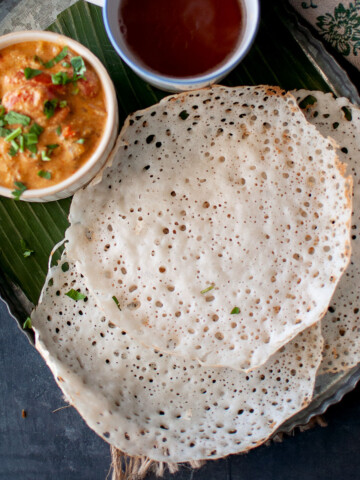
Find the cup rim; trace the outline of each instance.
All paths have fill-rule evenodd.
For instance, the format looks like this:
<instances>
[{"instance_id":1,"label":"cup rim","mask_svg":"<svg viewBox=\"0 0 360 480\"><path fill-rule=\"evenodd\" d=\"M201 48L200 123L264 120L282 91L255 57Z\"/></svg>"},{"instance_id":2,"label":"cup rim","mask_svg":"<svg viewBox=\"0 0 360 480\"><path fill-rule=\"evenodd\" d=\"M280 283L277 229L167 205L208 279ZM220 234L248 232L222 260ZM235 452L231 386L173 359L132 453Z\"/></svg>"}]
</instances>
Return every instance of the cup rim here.
<instances>
[{"instance_id":1,"label":"cup rim","mask_svg":"<svg viewBox=\"0 0 360 480\"><path fill-rule=\"evenodd\" d=\"M151 83L159 85L160 83L169 87L192 85L196 88L196 85L207 83L209 84L227 75L247 54L256 36L258 30L260 18L260 5L259 0L242 0L245 4L250 3L254 11L251 21L248 35L242 39L239 45L235 51L226 62L216 69L206 74L202 74L186 77L177 77L160 74L137 63L136 59L126 54L117 42L110 25L109 18L109 9L116 3L112 0L105 0L103 10L103 18L106 31L109 38L113 46L118 54L130 68L143 78L145 78Z\"/></svg>"},{"instance_id":2,"label":"cup rim","mask_svg":"<svg viewBox=\"0 0 360 480\"><path fill-rule=\"evenodd\" d=\"M64 35L52 32L37 30L24 30L0 36L0 49L28 41L34 41L43 40L58 44L67 45L77 53L82 56L89 62L96 72L100 80L104 92L107 117L102 137L98 146L89 159L72 175L61 182L51 186L39 189L27 189L21 196L21 200L29 200L49 197L54 196L60 192L71 188L74 184L79 183L101 158L106 149L111 138L113 128L114 120L117 114L117 105L115 89L107 71L101 62L90 50L80 43ZM4 196L9 198L13 198L12 191L15 189L0 186L0 196Z\"/></svg>"}]
</instances>

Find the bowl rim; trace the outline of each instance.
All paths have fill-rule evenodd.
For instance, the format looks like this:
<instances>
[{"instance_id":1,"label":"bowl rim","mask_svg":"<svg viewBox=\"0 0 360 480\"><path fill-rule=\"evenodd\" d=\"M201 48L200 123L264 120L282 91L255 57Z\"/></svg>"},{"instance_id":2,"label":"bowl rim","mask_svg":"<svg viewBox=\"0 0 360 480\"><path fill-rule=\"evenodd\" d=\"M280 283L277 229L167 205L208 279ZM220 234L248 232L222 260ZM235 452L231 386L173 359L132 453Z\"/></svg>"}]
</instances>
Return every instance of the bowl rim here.
<instances>
[{"instance_id":1,"label":"bowl rim","mask_svg":"<svg viewBox=\"0 0 360 480\"><path fill-rule=\"evenodd\" d=\"M63 45L67 45L79 55L89 62L96 72L100 80L104 92L107 117L102 137L98 146L91 156L74 174L62 181L54 185L39 189L27 189L21 196L21 200L27 200L38 199L55 196L60 192L68 189L79 183L80 188L81 179L87 174L102 157L107 147L112 135L117 113L117 102L115 90L113 83L107 71L99 59L86 47L80 43L64 35L52 32L37 30L23 30L0 36L0 50L9 46L32 41L36 42L41 40ZM0 195L10 198L14 198L12 194L13 189L0 186Z\"/></svg>"},{"instance_id":2,"label":"bowl rim","mask_svg":"<svg viewBox=\"0 0 360 480\"><path fill-rule=\"evenodd\" d=\"M105 0L103 10L103 20L107 34L115 50L128 66L140 76L147 79L150 83L172 87L179 85L184 86L190 85L195 87L207 83L211 83L216 80L225 76L246 56L256 36L258 30L260 18L260 0L239 0L245 4L245 9L249 4L253 10L253 14L248 21L250 26L249 31L246 37L242 38L239 45L234 52L225 63L220 65L217 69L208 73L185 77L176 77L163 75L145 67L141 64L137 63L135 56L129 56L117 42L110 25L108 13L114 5L118 6L120 4L111 0Z\"/></svg>"}]
</instances>

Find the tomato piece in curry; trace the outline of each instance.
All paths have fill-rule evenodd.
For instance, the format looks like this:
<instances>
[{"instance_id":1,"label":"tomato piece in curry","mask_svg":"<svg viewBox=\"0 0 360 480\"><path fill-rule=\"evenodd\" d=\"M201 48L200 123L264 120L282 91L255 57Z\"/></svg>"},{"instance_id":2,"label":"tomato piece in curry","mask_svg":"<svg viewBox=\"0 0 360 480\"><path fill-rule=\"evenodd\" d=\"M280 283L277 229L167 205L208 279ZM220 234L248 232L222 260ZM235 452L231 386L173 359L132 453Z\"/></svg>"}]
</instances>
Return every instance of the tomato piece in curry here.
<instances>
[{"instance_id":1,"label":"tomato piece in curry","mask_svg":"<svg viewBox=\"0 0 360 480\"><path fill-rule=\"evenodd\" d=\"M20 185L25 189L33 189L44 188L59 183L74 174L89 158L97 148L103 133L107 115L103 91L100 80L91 65L65 45L60 45L42 41L12 45L0 51L0 185L9 188Z\"/></svg>"}]
</instances>

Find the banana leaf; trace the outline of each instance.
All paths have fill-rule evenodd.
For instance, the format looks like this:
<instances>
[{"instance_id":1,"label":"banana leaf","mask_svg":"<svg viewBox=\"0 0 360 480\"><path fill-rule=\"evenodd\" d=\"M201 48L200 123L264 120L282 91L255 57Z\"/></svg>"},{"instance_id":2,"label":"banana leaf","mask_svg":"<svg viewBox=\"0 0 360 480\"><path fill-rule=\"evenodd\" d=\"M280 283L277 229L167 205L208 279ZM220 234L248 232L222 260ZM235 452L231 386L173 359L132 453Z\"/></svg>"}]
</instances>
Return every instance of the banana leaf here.
<instances>
[{"instance_id":1,"label":"banana leaf","mask_svg":"<svg viewBox=\"0 0 360 480\"><path fill-rule=\"evenodd\" d=\"M346 95L354 100L356 92L346 75L326 52L321 45L314 40L296 24L296 20L278 2L263 2L261 15L262 19L256 40L251 50L243 62L222 82L227 85L262 84L278 85L286 89L303 88L333 92ZM33 305L37 303L47 272L49 255L54 245L63 239L68 223L67 218L71 199L42 204L33 204L1 197L0 202L0 294L8 303L13 314L21 325ZM89 48L103 62L114 82L119 103L120 123L132 112L151 105L160 100L165 94L145 83L130 70L120 59L108 40L103 24L101 8L80 1L60 14L49 30L63 34L77 40ZM35 253L25 258L22 247L23 241ZM55 261L60 256L58 251L54 256Z\"/></svg>"}]
</instances>

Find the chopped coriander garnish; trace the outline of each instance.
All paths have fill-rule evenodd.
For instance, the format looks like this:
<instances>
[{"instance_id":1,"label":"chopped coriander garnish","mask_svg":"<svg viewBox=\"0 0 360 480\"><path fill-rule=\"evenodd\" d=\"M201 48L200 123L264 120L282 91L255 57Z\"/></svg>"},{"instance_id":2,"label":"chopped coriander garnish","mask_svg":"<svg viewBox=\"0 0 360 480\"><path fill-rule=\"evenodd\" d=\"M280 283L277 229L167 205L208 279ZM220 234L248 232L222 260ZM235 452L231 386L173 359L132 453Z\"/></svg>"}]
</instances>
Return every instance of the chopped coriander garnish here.
<instances>
[{"instance_id":1,"label":"chopped coriander garnish","mask_svg":"<svg viewBox=\"0 0 360 480\"><path fill-rule=\"evenodd\" d=\"M179 116L182 120L186 120L189 116L189 113L185 110L184 110L180 112Z\"/></svg>"},{"instance_id":2,"label":"chopped coriander garnish","mask_svg":"<svg viewBox=\"0 0 360 480\"><path fill-rule=\"evenodd\" d=\"M65 100L63 100L59 102L59 107L62 108L66 107L67 105L67 101Z\"/></svg>"},{"instance_id":3,"label":"chopped coriander garnish","mask_svg":"<svg viewBox=\"0 0 360 480\"><path fill-rule=\"evenodd\" d=\"M73 79L68 76L67 72L60 71L55 74L53 74L51 75L52 83L55 85L65 85L71 82L72 80Z\"/></svg>"},{"instance_id":4,"label":"chopped coriander garnish","mask_svg":"<svg viewBox=\"0 0 360 480\"><path fill-rule=\"evenodd\" d=\"M34 253L34 250L31 250L26 243L24 239L21 239L20 242L21 247L24 258L26 258L30 256Z\"/></svg>"},{"instance_id":5,"label":"chopped coriander garnish","mask_svg":"<svg viewBox=\"0 0 360 480\"><path fill-rule=\"evenodd\" d=\"M13 192L12 190L12 195L13 195L15 200L19 200L21 196L27 189L27 187L21 182L15 181L14 184L16 188Z\"/></svg>"},{"instance_id":6,"label":"chopped coriander garnish","mask_svg":"<svg viewBox=\"0 0 360 480\"><path fill-rule=\"evenodd\" d=\"M32 327L31 318L29 317L28 316L23 324L22 328L25 329L31 329Z\"/></svg>"},{"instance_id":7,"label":"chopped coriander garnish","mask_svg":"<svg viewBox=\"0 0 360 480\"><path fill-rule=\"evenodd\" d=\"M19 146L15 140L11 140L11 148L13 148L15 152L18 152L19 148Z\"/></svg>"},{"instance_id":8,"label":"chopped coriander garnish","mask_svg":"<svg viewBox=\"0 0 360 480\"><path fill-rule=\"evenodd\" d=\"M199 292L202 294L204 294L212 290L215 286L216 285L212 285L206 288Z\"/></svg>"},{"instance_id":9,"label":"chopped coriander garnish","mask_svg":"<svg viewBox=\"0 0 360 480\"><path fill-rule=\"evenodd\" d=\"M74 70L74 76L76 75L78 78L83 76L84 75L86 71L86 67L83 58L80 56L76 56L78 57L73 57L70 61L72 66Z\"/></svg>"},{"instance_id":10,"label":"chopped coriander garnish","mask_svg":"<svg viewBox=\"0 0 360 480\"><path fill-rule=\"evenodd\" d=\"M30 144L32 145L27 145L26 149L27 148L32 154L31 157L34 158L35 158L35 154L37 154L37 148L36 144Z\"/></svg>"},{"instance_id":11,"label":"chopped coriander garnish","mask_svg":"<svg viewBox=\"0 0 360 480\"><path fill-rule=\"evenodd\" d=\"M24 152L25 140L23 135L21 135L23 134L19 135L18 139L19 143L19 149L22 154Z\"/></svg>"},{"instance_id":12,"label":"chopped coriander garnish","mask_svg":"<svg viewBox=\"0 0 360 480\"><path fill-rule=\"evenodd\" d=\"M34 133L25 133L24 135L26 146L29 147L30 145L34 145L38 143L38 136Z\"/></svg>"},{"instance_id":13,"label":"chopped coriander garnish","mask_svg":"<svg viewBox=\"0 0 360 480\"><path fill-rule=\"evenodd\" d=\"M39 170L41 171L38 171L37 175L42 178L49 180L51 179L51 172L43 170Z\"/></svg>"},{"instance_id":14,"label":"chopped coriander garnish","mask_svg":"<svg viewBox=\"0 0 360 480\"><path fill-rule=\"evenodd\" d=\"M56 129L56 133L59 137L60 136L62 131L61 126L58 126Z\"/></svg>"},{"instance_id":15,"label":"chopped coriander garnish","mask_svg":"<svg viewBox=\"0 0 360 480\"><path fill-rule=\"evenodd\" d=\"M19 126L17 129L10 131L10 133L5 137L5 141L11 141L18 137L22 132L22 130Z\"/></svg>"},{"instance_id":16,"label":"chopped coriander garnish","mask_svg":"<svg viewBox=\"0 0 360 480\"><path fill-rule=\"evenodd\" d=\"M66 45L59 54L49 61L42 64L46 67L44 68L52 68L53 66L61 61L67 56L68 52L68 48Z\"/></svg>"},{"instance_id":17,"label":"chopped coriander garnish","mask_svg":"<svg viewBox=\"0 0 360 480\"><path fill-rule=\"evenodd\" d=\"M238 307L234 307L230 313L231 314L239 314L240 312L240 308Z\"/></svg>"},{"instance_id":18,"label":"chopped coriander garnish","mask_svg":"<svg viewBox=\"0 0 360 480\"><path fill-rule=\"evenodd\" d=\"M18 148L15 147L15 149L12 144L9 150L8 149L8 154L12 157L16 155L18 151Z\"/></svg>"},{"instance_id":19,"label":"chopped coriander garnish","mask_svg":"<svg viewBox=\"0 0 360 480\"><path fill-rule=\"evenodd\" d=\"M26 80L31 79L43 73L43 71L42 70L34 69L28 67L24 69L24 73Z\"/></svg>"},{"instance_id":20,"label":"chopped coriander garnish","mask_svg":"<svg viewBox=\"0 0 360 480\"><path fill-rule=\"evenodd\" d=\"M5 137L11 133L11 130L1 127L0 128L0 137Z\"/></svg>"},{"instance_id":21,"label":"chopped coriander garnish","mask_svg":"<svg viewBox=\"0 0 360 480\"><path fill-rule=\"evenodd\" d=\"M34 134L38 136L44 131L44 128L39 125L36 123L34 123L31 127L29 131L30 134Z\"/></svg>"},{"instance_id":22,"label":"chopped coriander garnish","mask_svg":"<svg viewBox=\"0 0 360 480\"><path fill-rule=\"evenodd\" d=\"M54 115L56 107L58 104L58 99L51 99L53 100L48 100L44 102L44 114L46 115L47 119L49 119Z\"/></svg>"},{"instance_id":23,"label":"chopped coriander garnish","mask_svg":"<svg viewBox=\"0 0 360 480\"><path fill-rule=\"evenodd\" d=\"M73 289L69 289L71 290L65 294L67 296L72 299L76 301L85 299L86 297L86 295L85 295L80 292Z\"/></svg>"},{"instance_id":24,"label":"chopped coriander garnish","mask_svg":"<svg viewBox=\"0 0 360 480\"><path fill-rule=\"evenodd\" d=\"M119 310L121 311L121 308L118 300L116 296L113 296L112 298Z\"/></svg>"},{"instance_id":25,"label":"chopped coriander garnish","mask_svg":"<svg viewBox=\"0 0 360 480\"><path fill-rule=\"evenodd\" d=\"M81 138L74 143L83 144L84 144L85 140L84 138Z\"/></svg>"},{"instance_id":26,"label":"chopped coriander garnish","mask_svg":"<svg viewBox=\"0 0 360 480\"><path fill-rule=\"evenodd\" d=\"M48 152L46 150L42 150L41 153L41 160L44 161L49 161L52 159L48 156Z\"/></svg>"},{"instance_id":27,"label":"chopped coriander garnish","mask_svg":"<svg viewBox=\"0 0 360 480\"><path fill-rule=\"evenodd\" d=\"M62 65L63 67L68 68L71 66L68 62L63 62Z\"/></svg>"},{"instance_id":28,"label":"chopped coriander garnish","mask_svg":"<svg viewBox=\"0 0 360 480\"><path fill-rule=\"evenodd\" d=\"M5 107L2 105L0 105L0 117L2 117L5 113Z\"/></svg>"},{"instance_id":29,"label":"chopped coriander garnish","mask_svg":"<svg viewBox=\"0 0 360 480\"><path fill-rule=\"evenodd\" d=\"M50 145L46 145L46 146L49 150L53 150L59 147L59 144L48 144Z\"/></svg>"},{"instance_id":30,"label":"chopped coriander garnish","mask_svg":"<svg viewBox=\"0 0 360 480\"><path fill-rule=\"evenodd\" d=\"M20 124L25 126L29 125L31 120L30 117L23 115L13 111L9 111L5 116L4 118L8 124Z\"/></svg>"}]
</instances>

